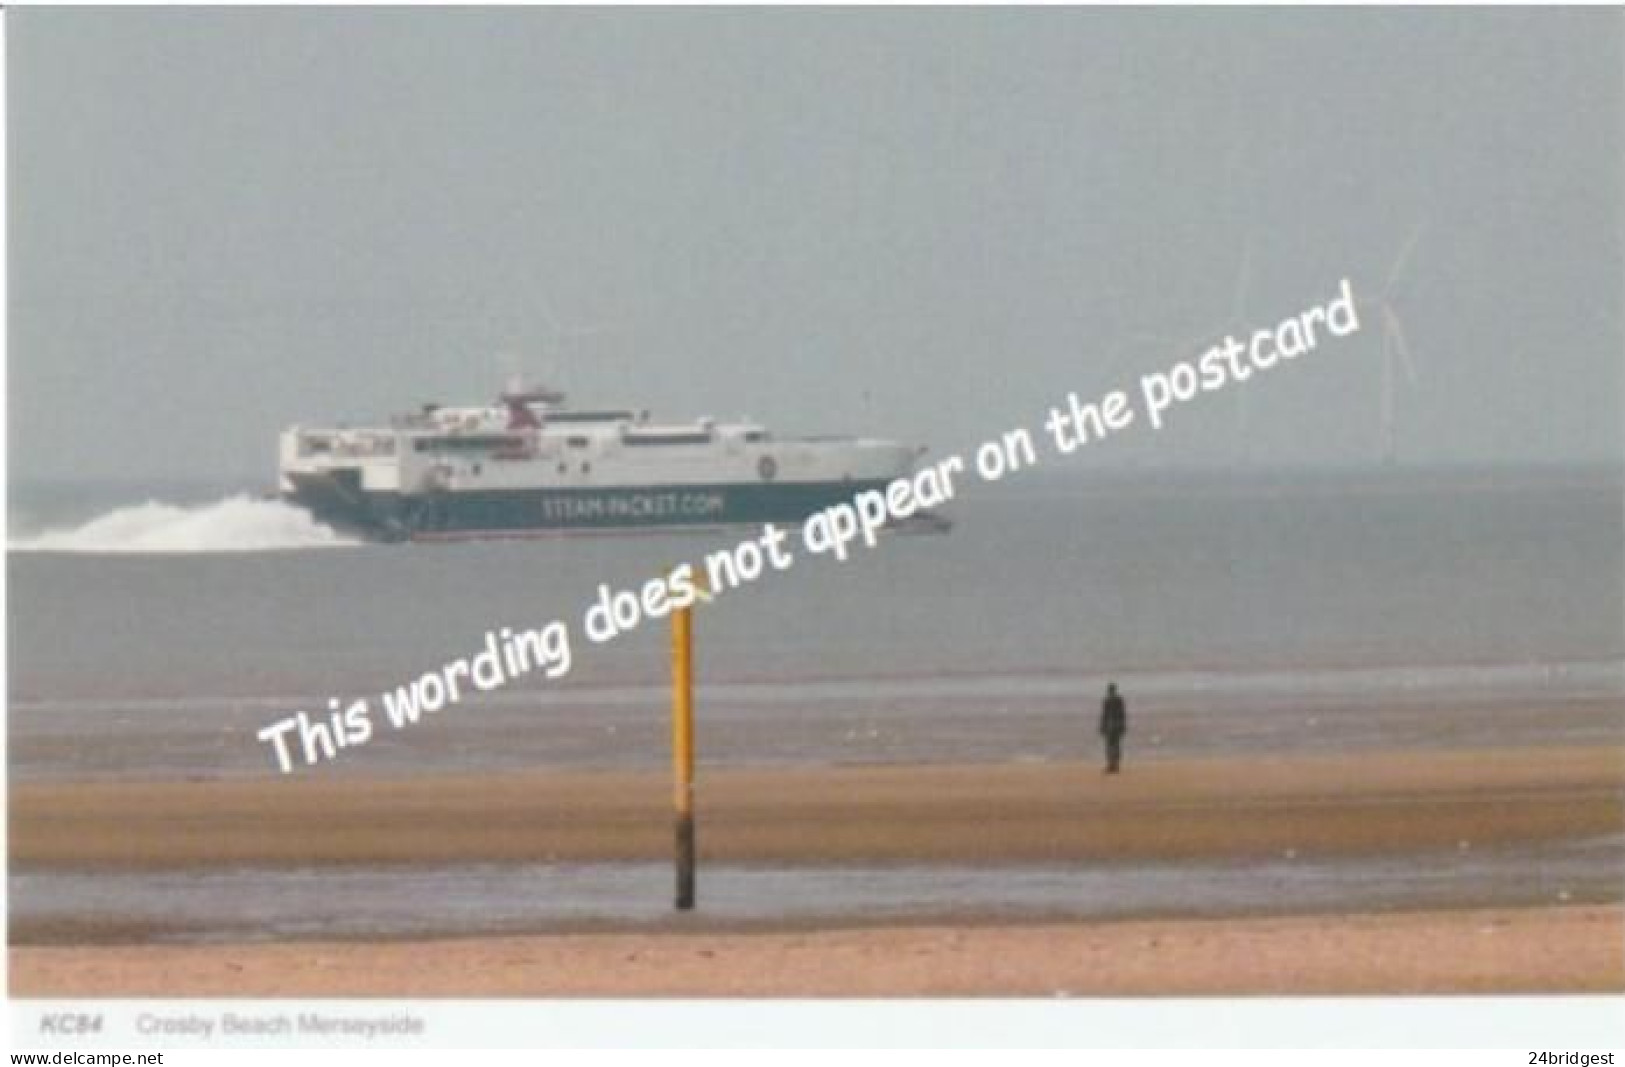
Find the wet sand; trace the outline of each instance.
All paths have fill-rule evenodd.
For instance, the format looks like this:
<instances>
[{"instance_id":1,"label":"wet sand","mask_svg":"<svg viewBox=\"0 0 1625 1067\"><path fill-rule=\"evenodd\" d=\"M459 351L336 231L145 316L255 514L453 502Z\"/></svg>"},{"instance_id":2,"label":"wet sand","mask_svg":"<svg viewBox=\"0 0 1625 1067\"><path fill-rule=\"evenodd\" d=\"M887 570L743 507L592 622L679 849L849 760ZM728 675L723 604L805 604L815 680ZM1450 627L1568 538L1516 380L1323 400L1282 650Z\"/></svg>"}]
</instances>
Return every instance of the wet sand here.
<instances>
[{"instance_id":1,"label":"wet sand","mask_svg":"<svg viewBox=\"0 0 1625 1067\"><path fill-rule=\"evenodd\" d=\"M311 997L826 996L1287 995L1489 993L1596 993L1625 991L1625 913L1617 906L1275 918L1017 926L942 926L759 933L576 934L415 942L15 949L10 960L13 996Z\"/></svg>"},{"instance_id":2,"label":"wet sand","mask_svg":"<svg viewBox=\"0 0 1625 1067\"><path fill-rule=\"evenodd\" d=\"M1050 922L984 915L820 927L788 923L746 928L682 919L640 930L576 929L542 935L198 945L84 944L79 934L36 931L9 954L14 995L495 995L1083 995L1299 993L1584 992L1625 990L1625 908L1613 901L1514 909L1467 897L1443 909L1386 913ZM1594 747L1135 762L1118 778L1077 763L701 770L701 860L810 866L892 862L986 866L1155 859L1405 855L1409 851L1558 841L1619 833L1625 824L1625 749ZM304 777L252 780L11 785L11 860L15 869L109 871L267 866L663 860L671 856L670 786L660 774L570 772L511 776L381 779Z\"/></svg>"},{"instance_id":3,"label":"wet sand","mask_svg":"<svg viewBox=\"0 0 1625 1067\"><path fill-rule=\"evenodd\" d=\"M1133 762L1120 777L1080 764L836 767L760 770L700 770L700 858L731 863L823 864L905 862L986 864L1278 855L1289 848L1304 856L1377 854L1469 843L1474 847L1613 833L1625 826L1625 749L1596 747ZM670 785L658 774L564 772L484 777L330 778L316 772L280 779L173 782L12 784L10 792L10 859L15 868L172 868L193 866L660 860L671 851Z\"/></svg>"}]
</instances>

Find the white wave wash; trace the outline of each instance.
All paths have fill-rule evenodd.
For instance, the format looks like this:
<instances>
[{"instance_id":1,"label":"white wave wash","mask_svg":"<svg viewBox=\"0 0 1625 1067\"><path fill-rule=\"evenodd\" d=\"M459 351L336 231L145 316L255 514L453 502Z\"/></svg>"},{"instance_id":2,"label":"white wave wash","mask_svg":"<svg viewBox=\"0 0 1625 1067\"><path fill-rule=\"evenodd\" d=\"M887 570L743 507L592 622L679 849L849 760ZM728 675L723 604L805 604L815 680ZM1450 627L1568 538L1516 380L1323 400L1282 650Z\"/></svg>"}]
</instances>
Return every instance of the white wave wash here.
<instances>
[{"instance_id":1,"label":"white wave wash","mask_svg":"<svg viewBox=\"0 0 1625 1067\"><path fill-rule=\"evenodd\" d=\"M357 544L314 520L306 511L275 500L256 499L241 494L208 504L184 507L149 501L143 504L118 508L73 528L52 531L12 541L8 547L13 551L107 554L116 553L211 553L291 550Z\"/></svg>"}]
</instances>

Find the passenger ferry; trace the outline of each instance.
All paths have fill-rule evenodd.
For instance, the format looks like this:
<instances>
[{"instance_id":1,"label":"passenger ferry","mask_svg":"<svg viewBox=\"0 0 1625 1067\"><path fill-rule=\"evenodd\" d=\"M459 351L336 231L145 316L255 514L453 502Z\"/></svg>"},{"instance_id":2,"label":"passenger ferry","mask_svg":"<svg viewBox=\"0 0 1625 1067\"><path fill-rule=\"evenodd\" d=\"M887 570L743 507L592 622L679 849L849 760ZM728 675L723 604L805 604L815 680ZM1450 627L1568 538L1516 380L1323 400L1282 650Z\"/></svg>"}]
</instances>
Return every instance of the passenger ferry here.
<instances>
[{"instance_id":1,"label":"passenger ferry","mask_svg":"<svg viewBox=\"0 0 1625 1067\"><path fill-rule=\"evenodd\" d=\"M683 423L655 422L647 410L572 408L562 392L512 383L492 405L460 407L429 404L383 428L289 428L280 437L279 494L329 525L376 540L397 541L531 536L553 532L798 522L827 506L909 474L923 449L887 440L844 437L781 437L752 422L721 423L709 418ZM926 514L918 525L945 529L943 519Z\"/></svg>"}]
</instances>

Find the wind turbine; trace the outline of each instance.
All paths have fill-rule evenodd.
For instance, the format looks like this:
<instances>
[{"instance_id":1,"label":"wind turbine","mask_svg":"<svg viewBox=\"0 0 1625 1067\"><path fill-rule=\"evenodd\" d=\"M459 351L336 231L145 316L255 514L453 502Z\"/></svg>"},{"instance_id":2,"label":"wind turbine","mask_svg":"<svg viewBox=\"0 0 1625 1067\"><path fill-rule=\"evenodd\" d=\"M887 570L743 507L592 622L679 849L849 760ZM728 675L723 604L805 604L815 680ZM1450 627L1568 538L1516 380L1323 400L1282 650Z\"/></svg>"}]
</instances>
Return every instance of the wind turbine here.
<instances>
[{"instance_id":1,"label":"wind turbine","mask_svg":"<svg viewBox=\"0 0 1625 1067\"><path fill-rule=\"evenodd\" d=\"M1250 235L1245 241L1227 314L1217 331L1178 337L1164 334L1137 334L1135 340L1143 343L1148 342L1167 347L1181 358L1201 353L1226 337L1241 334L1244 338L1253 325L1246 316L1246 306L1252 279L1254 241ZM1229 386L1236 398L1236 446L1238 459L1246 460L1251 456L1250 413L1246 383L1236 382Z\"/></svg>"},{"instance_id":2,"label":"wind turbine","mask_svg":"<svg viewBox=\"0 0 1625 1067\"><path fill-rule=\"evenodd\" d=\"M1379 442L1383 464L1392 465L1396 462L1397 389L1398 375L1395 369L1402 369L1408 383L1414 385L1416 378L1415 366L1401 319L1393 303L1394 291L1401 282L1421 232L1420 223L1411 231L1389 270L1379 295L1355 300L1356 309L1372 311L1378 319L1381 335L1380 389L1378 418Z\"/></svg>"}]
</instances>

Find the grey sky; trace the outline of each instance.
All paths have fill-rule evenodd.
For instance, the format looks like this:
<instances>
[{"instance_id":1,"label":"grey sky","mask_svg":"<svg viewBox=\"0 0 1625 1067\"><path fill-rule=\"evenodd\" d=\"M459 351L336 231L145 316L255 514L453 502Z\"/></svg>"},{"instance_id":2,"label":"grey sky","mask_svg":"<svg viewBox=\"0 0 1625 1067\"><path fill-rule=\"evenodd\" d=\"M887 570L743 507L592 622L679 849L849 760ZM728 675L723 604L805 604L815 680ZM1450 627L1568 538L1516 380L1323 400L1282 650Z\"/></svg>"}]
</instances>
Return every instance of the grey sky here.
<instances>
[{"instance_id":1,"label":"grey sky","mask_svg":"<svg viewBox=\"0 0 1625 1067\"><path fill-rule=\"evenodd\" d=\"M1398 402L1398 455L1409 462L1598 460L1621 454L1625 14L1618 10L167 10L21 10L8 12L11 464L13 477L272 477L275 432L286 423L380 417L423 400L487 399L513 353L581 399L650 406L669 415L753 415L786 432L874 432L953 450L1039 416L1069 390L1096 393L1178 353L1120 346L1137 333L1196 335L1223 328L1246 242L1255 250L1248 319L1266 323L1330 295L1343 274L1371 296L1414 223L1425 225L1408 277L1395 296L1420 367ZM1157 435L1140 425L1089 461L1362 462L1378 456L1378 349L1374 330L1248 385L1251 429L1242 443L1231 396L1202 398Z\"/></svg>"}]
</instances>

